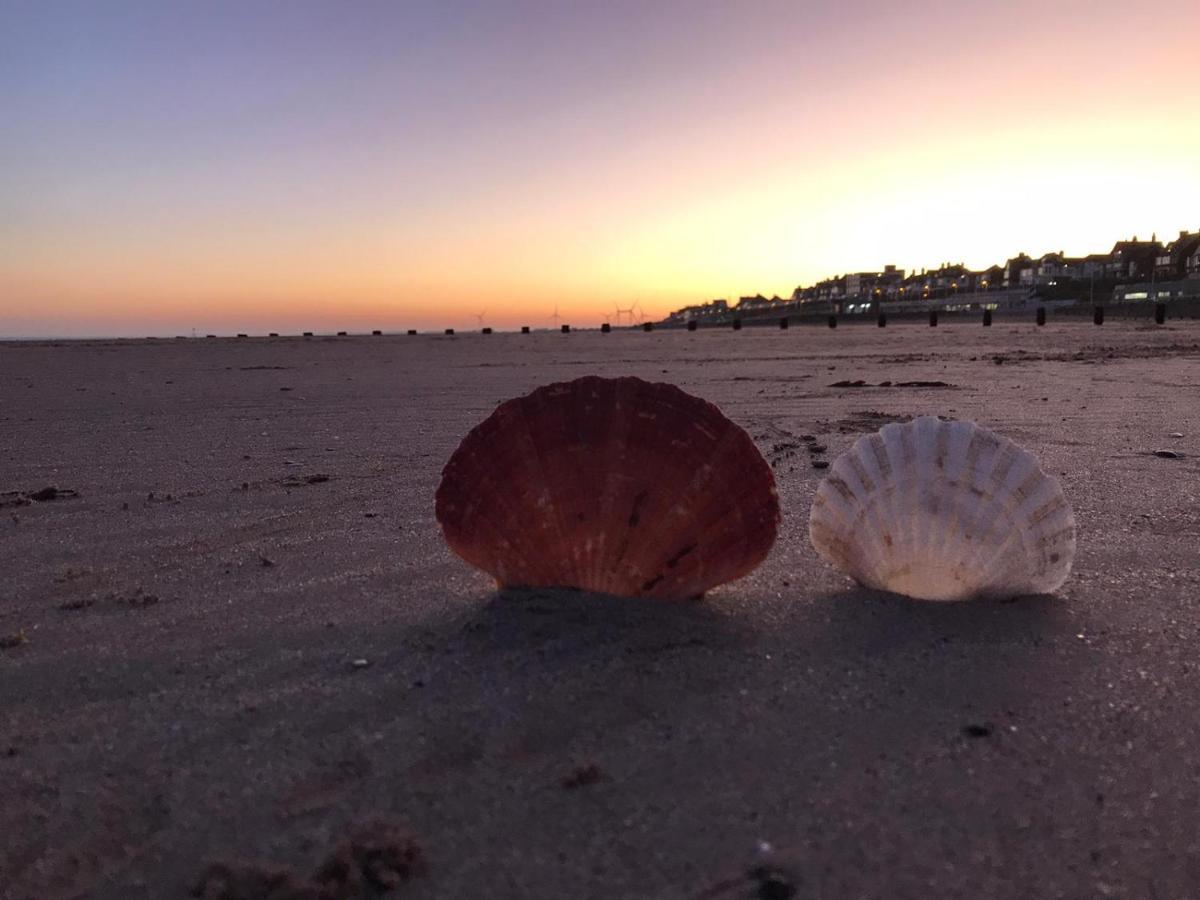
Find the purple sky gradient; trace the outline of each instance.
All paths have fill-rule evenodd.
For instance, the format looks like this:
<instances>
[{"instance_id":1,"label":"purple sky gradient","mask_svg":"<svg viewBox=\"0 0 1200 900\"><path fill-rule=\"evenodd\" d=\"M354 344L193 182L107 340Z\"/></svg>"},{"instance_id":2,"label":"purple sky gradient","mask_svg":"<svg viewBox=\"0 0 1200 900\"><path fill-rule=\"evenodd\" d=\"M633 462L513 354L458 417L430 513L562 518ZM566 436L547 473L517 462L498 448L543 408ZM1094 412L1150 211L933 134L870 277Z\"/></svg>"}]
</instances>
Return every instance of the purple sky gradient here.
<instances>
[{"instance_id":1,"label":"purple sky gradient","mask_svg":"<svg viewBox=\"0 0 1200 900\"><path fill-rule=\"evenodd\" d=\"M936 227L945 204L918 212L929 241L887 240L882 224L854 250L853 209L906 223L915 197L946 192L945 171L986 194L1006 160L1020 158L1020 177L1058 184L1070 153L1079 157L1080 192L1129 181L1137 157L1179 189L1176 200L1114 210L1112 220L1054 218L1028 236L1058 246L1123 236L1112 229L1200 227L1200 170L1188 177L1186 155L1200 147L1194 58L1200 3L1167 2L1145 10L1106 0L1090 3L734 3L0 2L0 336L33 333L168 333L189 325L236 331L249 320L292 327L378 322L385 327L441 322L487 306L499 325L556 299L581 310L638 295L659 314L680 303L740 291L781 292L844 267L936 265L947 256L1025 250L1015 211L971 243ZM1147 149L1114 133L1152 128Z\"/></svg>"}]
</instances>

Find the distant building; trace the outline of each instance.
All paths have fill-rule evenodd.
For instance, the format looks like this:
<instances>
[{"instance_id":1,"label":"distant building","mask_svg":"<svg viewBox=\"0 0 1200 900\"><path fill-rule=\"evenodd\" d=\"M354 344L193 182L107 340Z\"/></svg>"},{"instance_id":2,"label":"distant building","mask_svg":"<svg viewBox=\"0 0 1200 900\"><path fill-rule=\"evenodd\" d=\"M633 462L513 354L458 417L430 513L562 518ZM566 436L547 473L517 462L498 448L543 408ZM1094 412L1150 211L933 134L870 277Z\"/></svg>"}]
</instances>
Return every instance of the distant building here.
<instances>
[{"instance_id":1,"label":"distant building","mask_svg":"<svg viewBox=\"0 0 1200 900\"><path fill-rule=\"evenodd\" d=\"M1004 287L1013 288L1033 285L1036 268L1036 264L1029 256L1022 252L1016 256L1007 260L1004 269Z\"/></svg>"},{"instance_id":2,"label":"distant building","mask_svg":"<svg viewBox=\"0 0 1200 900\"><path fill-rule=\"evenodd\" d=\"M726 299L716 299L704 304L699 304L685 307L668 315L665 321L669 323L685 323L694 319L702 319L706 317L721 315L729 311Z\"/></svg>"},{"instance_id":3,"label":"distant building","mask_svg":"<svg viewBox=\"0 0 1200 900\"><path fill-rule=\"evenodd\" d=\"M827 279L817 283L816 288L816 299L820 301L836 302L842 300L846 294L845 288L846 284L845 275L833 278Z\"/></svg>"},{"instance_id":4,"label":"distant building","mask_svg":"<svg viewBox=\"0 0 1200 900\"><path fill-rule=\"evenodd\" d=\"M1044 254L1037 262L1033 278L1034 285L1051 285L1066 282L1089 280L1097 276L1103 277L1111 257L1107 254L1095 254L1084 257L1069 257L1061 252Z\"/></svg>"},{"instance_id":5,"label":"distant building","mask_svg":"<svg viewBox=\"0 0 1200 900\"><path fill-rule=\"evenodd\" d=\"M970 308L972 303L1026 302L1035 295L1043 302L1069 302L1080 294L1080 281L1093 298L1097 291L1127 285L1118 294L1133 301L1155 295L1155 282L1162 282L1161 297L1191 296L1200 286L1200 234L1181 231L1178 238L1165 247L1153 235L1150 241L1139 241L1137 237L1115 243L1110 252L1069 258L1063 251L1046 253L1035 259L1022 252L1000 264L975 272L961 263L942 263L938 268L909 273L889 263L881 271L857 272L826 278L808 286L798 285L787 300L760 294L741 297L733 309L723 300L687 307L671 314L666 321L685 322L695 318L724 318L731 312L766 315L799 311L799 307L814 303L818 311L864 313L887 301L941 301L949 309ZM963 294L999 292L1014 290L1009 297L955 301L948 299ZM1168 281L1182 281L1182 285L1165 286ZM1143 282L1150 285L1144 293L1140 290Z\"/></svg>"},{"instance_id":6,"label":"distant building","mask_svg":"<svg viewBox=\"0 0 1200 900\"><path fill-rule=\"evenodd\" d=\"M878 278L876 284L876 289L884 299L893 300L897 298L899 289L904 284L905 270L899 269L894 264L887 264Z\"/></svg>"},{"instance_id":7,"label":"distant building","mask_svg":"<svg viewBox=\"0 0 1200 900\"><path fill-rule=\"evenodd\" d=\"M997 290L1002 288L1004 284L1004 267L999 265L994 265L975 274L975 289L982 291Z\"/></svg>"},{"instance_id":8,"label":"distant building","mask_svg":"<svg viewBox=\"0 0 1200 900\"><path fill-rule=\"evenodd\" d=\"M1110 254L1089 254L1081 259L1079 267L1081 280L1089 280L1097 277L1104 278L1111 260Z\"/></svg>"},{"instance_id":9,"label":"distant building","mask_svg":"<svg viewBox=\"0 0 1200 900\"><path fill-rule=\"evenodd\" d=\"M1070 267L1063 252L1046 253L1036 261L1034 272L1034 282L1038 284L1046 284L1059 279L1067 278Z\"/></svg>"},{"instance_id":10,"label":"distant building","mask_svg":"<svg viewBox=\"0 0 1200 900\"><path fill-rule=\"evenodd\" d=\"M932 290L942 295L969 291L973 288L974 274L963 263L955 264L945 263L932 273L931 284Z\"/></svg>"},{"instance_id":11,"label":"distant building","mask_svg":"<svg viewBox=\"0 0 1200 900\"><path fill-rule=\"evenodd\" d=\"M772 302L760 293L753 296L744 296L739 299L736 310L740 312L753 312L769 308Z\"/></svg>"},{"instance_id":12,"label":"distant building","mask_svg":"<svg viewBox=\"0 0 1200 900\"><path fill-rule=\"evenodd\" d=\"M1157 256L1155 264L1155 278L1160 279L1171 279L1183 277L1188 274L1188 261L1200 248L1200 232L1192 233L1181 231L1178 238L1165 247Z\"/></svg>"},{"instance_id":13,"label":"distant building","mask_svg":"<svg viewBox=\"0 0 1200 900\"><path fill-rule=\"evenodd\" d=\"M1109 277L1119 280L1138 280L1150 278L1157 260L1163 248L1158 240L1139 241L1135 235L1130 241L1117 241L1110 253L1110 260L1106 268L1106 273Z\"/></svg>"},{"instance_id":14,"label":"distant building","mask_svg":"<svg viewBox=\"0 0 1200 900\"><path fill-rule=\"evenodd\" d=\"M845 288L845 297L850 298L864 298L869 296L874 289L879 273L875 272L861 272L846 275L844 280Z\"/></svg>"}]
</instances>

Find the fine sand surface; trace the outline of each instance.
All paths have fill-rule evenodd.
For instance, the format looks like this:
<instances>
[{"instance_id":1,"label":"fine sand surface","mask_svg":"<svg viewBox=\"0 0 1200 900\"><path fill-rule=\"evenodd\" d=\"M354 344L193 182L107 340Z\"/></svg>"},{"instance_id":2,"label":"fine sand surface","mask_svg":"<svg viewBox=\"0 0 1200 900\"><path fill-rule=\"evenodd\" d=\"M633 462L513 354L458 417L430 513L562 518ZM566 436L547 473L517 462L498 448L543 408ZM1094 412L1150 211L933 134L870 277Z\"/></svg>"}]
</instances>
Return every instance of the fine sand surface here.
<instances>
[{"instance_id":1,"label":"fine sand surface","mask_svg":"<svg viewBox=\"0 0 1200 900\"><path fill-rule=\"evenodd\" d=\"M184 898L210 862L240 860L308 875L360 824L377 818L406 826L423 849L427 870L396 888L400 898L680 898L1189 897L1200 887L1200 323L998 324L682 332L0 344L0 492L75 491L40 503L0 494L0 897ZM669 381L719 404L774 462L784 516L780 540L759 570L691 605L638 602L564 592L504 597L442 544L432 507L441 467L462 436L501 401L545 383L595 373ZM926 413L977 419L1033 450L1062 481L1080 526L1074 576L1057 595L1001 603L927 604L858 589L818 559L806 540L808 510L820 476L797 438L816 434L831 458L892 418ZM947 387L830 387L840 381L946 381Z\"/></svg>"}]
</instances>

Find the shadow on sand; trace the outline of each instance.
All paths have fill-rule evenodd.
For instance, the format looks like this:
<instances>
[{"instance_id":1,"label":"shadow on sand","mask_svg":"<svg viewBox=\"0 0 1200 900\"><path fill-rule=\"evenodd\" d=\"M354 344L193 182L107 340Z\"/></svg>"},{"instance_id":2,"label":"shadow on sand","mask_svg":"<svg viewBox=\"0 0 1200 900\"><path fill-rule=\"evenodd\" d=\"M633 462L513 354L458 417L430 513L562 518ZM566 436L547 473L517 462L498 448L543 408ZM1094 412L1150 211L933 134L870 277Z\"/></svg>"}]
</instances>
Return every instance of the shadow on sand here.
<instances>
[{"instance_id":1,"label":"shadow on sand","mask_svg":"<svg viewBox=\"0 0 1200 900\"><path fill-rule=\"evenodd\" d=\"M871 655L909 649L934 642L967 644L980 646L1021 644L1037 646L1045 634L1057 632L1070 622L1069 604L1052 595L1031 595L1005 600L975 600L956 602L921 601L898 595L856 587L845 591L823 595L796 617L797 637L807 637L818 643L836 643L846 653L856 652Z\"/></svg>"},{"instance_id":2,"label":"shadow on sand","mask_svg":"<svg viewBox=\"0 0 1200 900\"><path fill-rule=\"evenodd\" d=\"M689 646L714 645L729 646L748 638L751 630L732 610L704 601L666 601L629 598L568 589L509 589L493 593L460 624L464 633L488 636L490 642L506 651L542 651L552 646L554 655L565 659L593 656L599 648L620 652L647 653Z\"/></svg>"},{"instance_id":3,"label":"shadow on sand","mask_svg":"<svg viewBox=\"0 0 1200 900\"><path fill-rule=\"evenodd\" d=\"M957 720L971 710L985 716L1047 698L1056 690L1044 675L1056 655L1042 644L1071 632L1070 605L1051 596L1028 596L1011 601L927 602L856 588L794 603L724 596L701 602L663 603L562 590L507 591L489 595L481 605L436 626L441 659L456 662L445 701L480 708L493 727L523 723L565 734L597 733L644 719L696 724L726 708L725 719L766 714L770 708L833 720L843 713L828 698L850 692L886 706L890 716L910 717L911 721Z\"/></svg>"},{"instance_id":4,"label":"shadow on sand","mask_svg":"<svg viewBox=\"0 0 1200 900\"><path fill-rule=\"evenodd\" d=\"M861 846L875 838L873 819L830 810L884 809L897 830L916 817L952 814L962 822L991 821L995 801L965 775L984 758L1000 768L1022 764L1004 748L1061 703L1065 667L1079 660L1045 643L1073 632L1070 605L1052 597L1028 597L1012 602L924 603L856 588L805 599L728 591L701 602L665 603L557 589L476 593L467 606L401 629L362 625L260 638L260 646L238 648L238 687L254 684L254 715L234 711L190 739L191 754L202 746L215 769L241 772L246 746L291 760L274 782L247 768L260 827L383 813L421 822L434 846L446 847L454 831L437 831L442 810L479 823L493 841L510 841L518 833L523 846L555 846L561 833L578 834L581 815L597 833L619 833L627 816L644 815L658 827L715 817L718 839L680 848L690 872L667 896L716 896L704 886L754 888L742 877L724 878L735 858L701 858L715 847L748 846L752 836L765 834L781 848L780 861L788 870L807 871L834 846ZM583 796L563 787L591 762L606 786ZM359 655L371 661L366 668L348 664Z\"/></svg>"}]
</instances>

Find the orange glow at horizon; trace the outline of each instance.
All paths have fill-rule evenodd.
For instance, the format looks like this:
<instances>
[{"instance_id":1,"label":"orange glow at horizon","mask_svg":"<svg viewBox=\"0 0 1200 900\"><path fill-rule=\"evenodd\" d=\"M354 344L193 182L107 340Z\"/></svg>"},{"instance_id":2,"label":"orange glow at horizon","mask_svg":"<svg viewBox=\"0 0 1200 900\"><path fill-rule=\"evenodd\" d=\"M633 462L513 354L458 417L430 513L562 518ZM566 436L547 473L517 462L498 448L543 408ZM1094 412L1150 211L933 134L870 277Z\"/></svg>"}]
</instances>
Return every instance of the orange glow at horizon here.
<instances>
[{"instance_id":1,"label":"orange glow at horizon","mask_svg":"<svg viewBox=\"0 0 1200 900\"><path fill-rule=\"evenodd\" d=\"M575 105L523 108L475 133L467 128L416 149L407 133L365 148L333 139L295 159L272 143L228 156L93 162L75 158L57 178L18 185L0 224L0 337L41 334L181 334L190 332L476 328L480 311L487 326L549 328L556 304L563 321L590 328L636 300L649 319L706 299L753 294L788 296L797 285L892 263L911 271L956 261L979 269L1021 252L1105 253L1115 240L1200 230L1200 132L1187 16L1200 28L1200 11L1183 4L1171 24L1142 39L1155 53L1127 53L1119 16L1091 16L1064 47L1052 29L1009 37L1020 45L1007 53L979 51L969 19L927 37L941 52L887 60L888 34L868 29L854 50L877 64L847 67L826 80L777 53L722 63L718 73L678 68L663 76L666 86L596 87Z\"/></svg>"}]
</instances>

